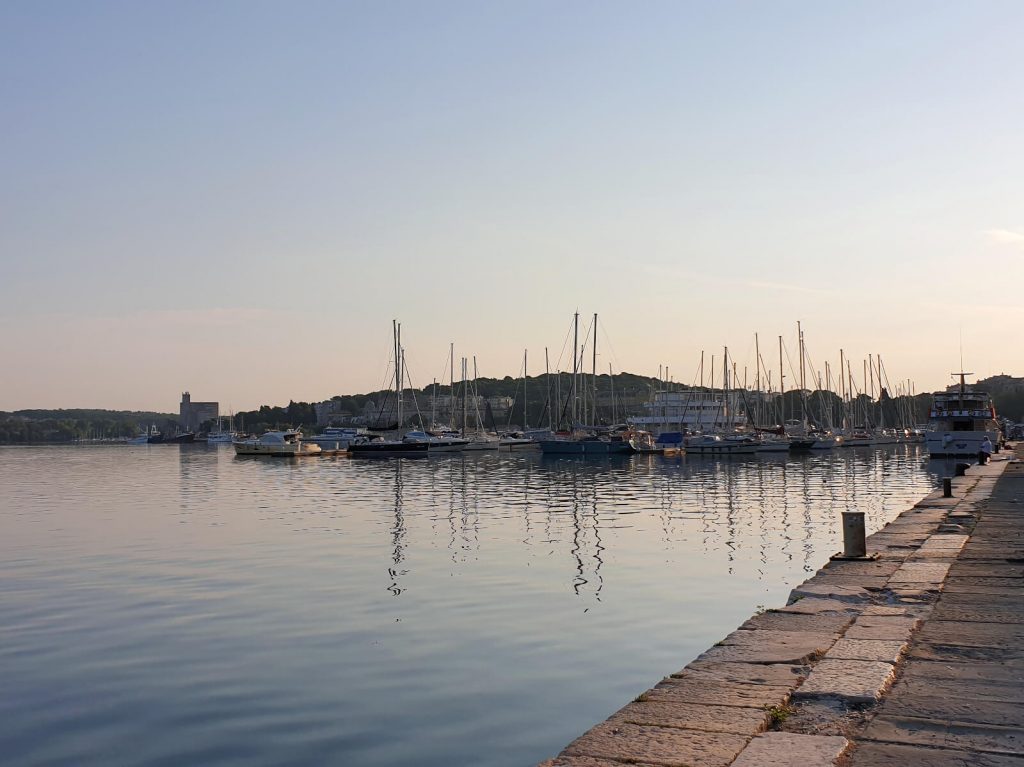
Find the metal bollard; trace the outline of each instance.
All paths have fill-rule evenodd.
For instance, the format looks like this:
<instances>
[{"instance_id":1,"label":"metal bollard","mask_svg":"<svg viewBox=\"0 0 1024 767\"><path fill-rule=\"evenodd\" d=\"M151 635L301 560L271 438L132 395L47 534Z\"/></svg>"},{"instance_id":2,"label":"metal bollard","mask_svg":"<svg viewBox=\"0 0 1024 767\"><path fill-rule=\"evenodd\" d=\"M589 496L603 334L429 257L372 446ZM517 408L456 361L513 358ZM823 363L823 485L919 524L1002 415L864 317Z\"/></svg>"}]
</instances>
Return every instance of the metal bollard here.
<instances>
[{"instance_id":1,"label":"metal bollard","mask_svg":"<svg viewBox=\"0 0 1024 767\"><path fill-rule=\"evenodd\" d=\"M947 498L952 497L952 477L943 477L943 497Z\"/></svg>"},{"instance_id":2,"label":"metal bollard","mask_svg":"<svg viewBox=\"0 0 1024 767\"><path fill-rule=\"evenodd\" d=\"M970 467L971 465L967 463L961 462L957 462L954 467L955 476L965 476L966 472Z\"/></svg>"},{"instance_id":3,"label":"metal bollard","mask_svg":"<svg viewBox=\"0 0 1024 767\"><path fill-rule=\"evenodd\" d=\"M843 558L859 558L866 557L866 541L865 514L861 512L842 512L844 548Z\"/></svg>"}]
</instances>

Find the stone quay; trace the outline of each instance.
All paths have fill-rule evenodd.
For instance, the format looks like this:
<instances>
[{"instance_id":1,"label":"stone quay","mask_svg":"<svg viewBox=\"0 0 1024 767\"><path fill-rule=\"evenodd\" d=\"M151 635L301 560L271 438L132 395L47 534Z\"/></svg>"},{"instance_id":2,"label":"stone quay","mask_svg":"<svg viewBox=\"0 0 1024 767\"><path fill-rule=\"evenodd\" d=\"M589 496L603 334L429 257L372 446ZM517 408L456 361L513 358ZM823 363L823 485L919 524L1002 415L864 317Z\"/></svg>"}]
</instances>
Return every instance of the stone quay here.
<instances>
[{"instance_id":1,"label":"stone quay","mask_svg":"<svg viewBox=\"0 0 1024 767\"><path fill-rule=\"evenodd\" d=\"M989 464L974 466L935 492L866 539L867 557L835 559L791 592L788 605L755 615L711 648L569 744L559 755L539 767L774 767L783 765L861 767L930 766L1024 767L1024 465L1022 448L997 454Z\"/></svg>"}]
</instances>

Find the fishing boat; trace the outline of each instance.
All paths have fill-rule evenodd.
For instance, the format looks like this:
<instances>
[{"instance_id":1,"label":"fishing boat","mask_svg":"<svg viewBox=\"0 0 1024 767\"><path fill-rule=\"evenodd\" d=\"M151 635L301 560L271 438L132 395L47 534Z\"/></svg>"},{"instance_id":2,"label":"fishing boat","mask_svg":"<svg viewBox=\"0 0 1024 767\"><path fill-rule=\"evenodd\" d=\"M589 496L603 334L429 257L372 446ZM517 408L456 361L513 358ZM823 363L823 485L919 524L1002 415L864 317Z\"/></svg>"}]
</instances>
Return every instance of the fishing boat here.
<instances>
[{"instance_id":1,"label":"fishing boat","mask_svg":"<svg viewBox=\"0 0 1024 767\"><path fill-rule=\"evenodd\" d=\"M1000 444L1000 433L992 398L988 393L968 387L965 378L972 373L961 372L952 375L960 378L959 385L949 390L934 393L929 426L924 435L926 446L930 457L977 457L982 443L987 438L997 451Z\"/></svg>"},{"instance_id":2,"label":"fishing boat","mask_svg":"<svg viewBox=\"0 0 1024 767\"><path fill-rule=\"evenodd\" d=\"M234 448L237 456L299 457L304 456L319 455L322 451L319 445L303 441L301 432L297 430L287 430L283 431L269 431L257 438L233 441Z\"/></svg>"}]
</instances>

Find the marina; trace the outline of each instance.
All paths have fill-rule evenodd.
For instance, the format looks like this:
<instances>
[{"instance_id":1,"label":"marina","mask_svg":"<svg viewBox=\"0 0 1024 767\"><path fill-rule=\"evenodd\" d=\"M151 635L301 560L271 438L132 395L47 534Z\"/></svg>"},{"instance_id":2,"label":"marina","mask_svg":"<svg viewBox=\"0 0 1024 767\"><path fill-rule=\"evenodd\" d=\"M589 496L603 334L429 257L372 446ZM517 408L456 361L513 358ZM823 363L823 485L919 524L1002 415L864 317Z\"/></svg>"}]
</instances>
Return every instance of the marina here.
<instances>
[{"instance_id":1,"label":"marina","mask_svg":"<svg viewBox=\"0 0 1024 767\"><path fill-rule=\"evenodd\" d=\"M776 605L841 547L835 514L853 508L866 511L869 530L876 530L941 482L946 462L927 459L919 445L738 458L646 455L594 458L546 456L539 451L457 453L425 460L240 459L229 449L196 445L1 448L0 479L10 498L1 511L0 578L7 630L0 654L8 695L21 703L0 720L0 746L13 763L57 763L143 765L161 761L210 764L343 761L363 765L531 764L543 760L637 694L643 684L701 652L762 605Z\"/></svg>"}]
</instances>

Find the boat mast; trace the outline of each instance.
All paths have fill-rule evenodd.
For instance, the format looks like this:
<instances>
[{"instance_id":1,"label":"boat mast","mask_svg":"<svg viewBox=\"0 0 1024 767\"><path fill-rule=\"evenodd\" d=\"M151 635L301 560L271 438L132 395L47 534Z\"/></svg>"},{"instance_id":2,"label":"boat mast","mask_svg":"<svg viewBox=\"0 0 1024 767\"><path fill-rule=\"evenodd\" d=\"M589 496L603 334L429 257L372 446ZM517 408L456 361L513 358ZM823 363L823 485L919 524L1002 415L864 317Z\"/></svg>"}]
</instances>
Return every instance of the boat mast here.
<instances>
[{"instance_id":1,"label":"boat mast","mask_svg":"<svg viewBox=\"0 0 1024 767\"><path fill-rule=\"evenodd\" d=\"M843 418L843 427L844 431L849 428L848 417L848 408L846 398L845 373L846 368L844 358L844 354L843 349L840 349L840 365L838 377L840 384L840 394Z\"/></svg>"},{"instance_id":2,"label":"boat mast","mask_svg":"<svg viewBox=\"0 0 1024 767\"><path fill-rule=\"evenodd\" d=\"M798 341L800 361L800 381L801 397L803 426L806 433L808 427L807 412L807 402L806 379L804 349L804 338L800 321L798 321Z\"/></svg>"},{"instance_id":3,"label":"boat mast","mask_svg":"<svg viewBox=\"0 0 1024 767\"><path fill-rule=\"evenodd\" d=\"M595 312L593 319L593 337L592 360L592 384L591 413L591 424L597 426L597 421L596 405L597 399L597 388L596 367L597 345L598 316Z\"/></svg>"},{"instance_id":4,"label":"boat mast","mask_svg":"<svg viewBox=\"0 0 1024 767\"><path fill-rule=\"evenodd\" d=\"M523 374L523 429L528 429L527 406L528 408L527 389L527 351L529 350L524 349Z\"/></svg>"},{"instance_id":5,"label":"boat mast","mask_svg":"<svg viewBox=\"0 0 1024 767\"><path fill-rule=\"evenodd\" d=\"M575 429L578 418L577 419L578 412L577 391L579 368L578 324L579 316L579 312L577 311L574 316L573 371L573 375L571 391L572 401L572 407L571 411L572 419L571 429Z\"/></svg>"},{"instance_id":6,"label":"boat mast","mask_svg":"<svg viewBox=\"0 0 1024 767\"><path fill-rule=\"evenodd\" d=\"M764 422L763 413L763 402L761 388L761 380L760 376L761 370L760 364L761 360L759 349L759 342L758 333L755 332L755 363L756 367L755 378L755 386L757 393L756 411L754 415L755 424Z\"/></svg>"},{"instance_id":7,"label":"boat mast","mask_svg":"<svg viewBox=\"0 0 1024 767\"><path fill-rule=\"evenodd\" d=\"M547 406L549 418L549 431L553 431L553 426L552 422L553 414L551 406L550 378L549 363L549 358L548 347L545 347L545 379L547 391Z\"/></svg>"},{"instance_id":8,"label":"boat mast","mask_svg":"<svg viewBox=\"0 0 1024 767\"><path fill-rule=\"evenodd\" d=\"M611 362L609 365L609 370L610 390L612 409L612 423L616 425L617 421L616 406L614 390L614 381Z\"/></svg>"},{"instance_id":9,"label":"boat mast","mask_svg":"<svg viewBox=\"0 0 1024 767\"><path fill-rule=\"evenodd\" d=\"M464 438L466 431L467 413L467 370L468 366L467 362L467 358L462 358L462 415L461 434Z\"/></svg>"},{"instance_id":10,"label":"boat mast","mask_svg":"<svg viewBox=\"0 0 1024 767\"><path fill-rule=\"evenodd\" d=\"M454 343L450 342L450 380L449 405L449 428L455 429L455 400L454 377Z\"/></svg>"},{"instance_id":11,"label":"boat mast","mask_svg":"<svg viewBox=\"0 0 1024 767\"><path fill-rule=\"evenodd\" d=\"M785 403L784 396L785 392L784 379L783 350L783 339L781 335L778 337L779 343L779 353L780 375L779 379L780 403L780 424L783 428L783 432L785 432Z\"/></svg>"}]
</instances>

